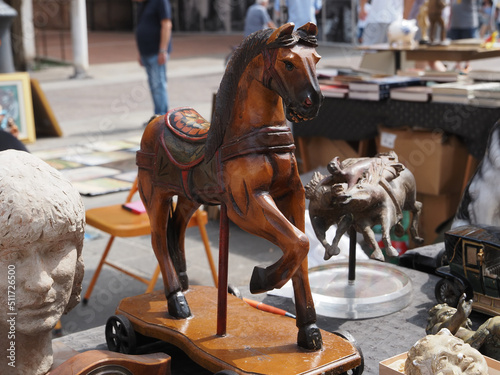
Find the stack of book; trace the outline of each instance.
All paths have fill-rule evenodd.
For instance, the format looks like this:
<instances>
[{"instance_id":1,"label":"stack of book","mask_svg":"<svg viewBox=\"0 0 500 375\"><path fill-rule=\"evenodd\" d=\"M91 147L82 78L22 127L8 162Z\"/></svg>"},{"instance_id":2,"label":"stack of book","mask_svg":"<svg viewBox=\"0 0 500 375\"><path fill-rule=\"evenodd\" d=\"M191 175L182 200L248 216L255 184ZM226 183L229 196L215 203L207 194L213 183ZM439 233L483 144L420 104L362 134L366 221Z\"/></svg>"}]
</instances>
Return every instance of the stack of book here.
<instances>
[{"instance_id":1,"label":"stack of book","mask_svg":"<svg viewBox=\"0 0 500 375\"><path fill-rule=\"evenodd\" d=\"M390 90L390 98L393 100L409 101L418 102L425 102L429 101L432 91L432 87L423 85L421 86L410 86L404 87L394 88Z\"/></svg>"},{"instance_id":2,"label":"stack of book","mask_svg":"<svg viewBox=\"0 0 500 375\"><path fill-rule=\"evenodd\" d=\"M485 70L481 70L475 69L477 70L472 70L468 73L468 77L473 80L478 81L500 81L500 71Z\"/></svg>"},{"instance_id":3,"label":"stack of book","mask_svg":"<svg viewBox=\"0 0 500 375\"><path fill-rule=\"evenodd\" d=\"M473 90L473 99L471 100L471 104L479 106L488 107L500 107L500 82L489 82L489 85L477 86Z\"/></svg>"},{"instance_id":4,"label":"stack of book","mask_svg":"<svg viewBox=\"0 0 500 375\"><path fill-rule=\"evenodd\" d=\"M455 82L461 80L466 77L458 72L452 71L440 71L417 69L412 69L410 70L398 70L397 75L404 76L417 77L424 81L429 81L442 83L447 82Z\"/></svg>"},{"instance_id":5,"label":"stack of book","mask_svg":"<svg viewBox=\"0 0 500 375\"><path fill-rule=\"evenodd\" d=\"M379 78L366 79L361 81L351 82L348 84L349 90L348 96L350 99L367 100L377 101L389 98L391 89L398 87L414 86L418 86L422 84L422 81L417 77L407 77L394 75L396 76L390 76Z\"/></svg>"},{"instance_id":6,"label":"stack of book","mask_svg":"<svg viewBox=\"0 0 500 375\"><path fill-rule=\"evenodd\" d=\"M464 82L460 82L439 84L432 86L432 101L437 102L463 104L475 104L473 100L477 92L482 92L487 95L488 90L492 89L498 85L494 82L476 82L466 81Z\"/></svg>"},{"instance_id":7,"label":"stack of book","mask_svg":"<svg viewBox=\"0 0 500 375\"><path fill-rule=\"evenodd\" d=\"M338 98L345 98L347 95L349 90L348 89L348 85L341 82L336 81L332 81L327 84L324 84L320 83L320 88L322 92L325 97Z\"/></svg>"}]
</instances>

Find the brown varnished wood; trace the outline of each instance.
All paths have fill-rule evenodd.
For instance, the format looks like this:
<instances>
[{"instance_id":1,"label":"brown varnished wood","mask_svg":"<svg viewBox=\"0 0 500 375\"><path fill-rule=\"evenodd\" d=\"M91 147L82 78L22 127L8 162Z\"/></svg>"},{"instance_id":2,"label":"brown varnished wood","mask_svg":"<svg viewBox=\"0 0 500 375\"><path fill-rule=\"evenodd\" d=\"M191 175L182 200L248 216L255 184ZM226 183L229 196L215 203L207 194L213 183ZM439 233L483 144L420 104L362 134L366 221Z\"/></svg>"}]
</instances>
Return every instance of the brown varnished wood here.
<instances>
[{"instance_id":1,"label":"brown varnished wood","mask_svg":"<svg viewBox=\"0 0 500 375\"><path fill-rule=\"evenodd\" d=\"M301 348L321 350L321 333L315 324L316 316L308 279L307 255L309 244L305 231L305 197L294 153L293 137L285 120L297 123L316 117L322 101L322 97L315 71L319 56L315 51L317 27L311 22L295 30L291 22L278 28L259 31L246 38L234 53L227 67L217 94L212 122L206 133L206 140L196 139L196 153L203 157L190 158L187 150L193 150L194 141L185 132L174 139L170 125L182 117L177 109L152 119L145 129L137 156L139 191L151 221L152 246L161 268L169 314L177 318L189 318L191 312L182 292L189 287L185 258L184 239L185 229L190 217L201 204L223 204L227 209L227 217L241 229L275 243L283 252L283 256L267 268L255 267L250 284L250 292L260 293L280 287L292 279L297 313L298 334L295 340ZM186 125L198 123L192 119L176 129L186 129ZM178 199L176 209L170 205L175 195ZM202 155L198 146L204 141L205 150Z\"/></svg>"},{"instance_id":2,"label":"brown varnished wood","mask_svg":"<svg viewBox=\"0 0 500 375\"><path fill-rule=\"evenodd\" d=\"M349 342L330 332L322 331L323 341L323 350L311 351L300 348L294 342L296 335L294 319L257 310L232 295L228 295L228 321L226 337L216 335L217 290L211 287L201 286L192 286L184 293L191 308L192 317L188 319L175 319L168 315L165 298L162 292L156 292L123 299L115 313L125 315L132 323L136 332L168 342L182 349L196 362L213 372L229 369L241 374L291 375L296 374L338 374L360 365L361 359L359 354Z\"/></svg>"},{"instance_id":3,"label":"brown varnished wood","mask_svg":"<svg viewBox=\"0 0 500 375\"><path fill-rule=\"evenodd\" d=\"M159 353L144 355L127 355L108 351L98 350L93 350L77 354L50 371L47 375L84 375L94 370L99 369L104 370L105 368L110 371L112 366L118 366L126 369L135 375L170 375L170 358L167 354ZM118 372L105 372L117 374Z\"/></svg>"}]
</instances>

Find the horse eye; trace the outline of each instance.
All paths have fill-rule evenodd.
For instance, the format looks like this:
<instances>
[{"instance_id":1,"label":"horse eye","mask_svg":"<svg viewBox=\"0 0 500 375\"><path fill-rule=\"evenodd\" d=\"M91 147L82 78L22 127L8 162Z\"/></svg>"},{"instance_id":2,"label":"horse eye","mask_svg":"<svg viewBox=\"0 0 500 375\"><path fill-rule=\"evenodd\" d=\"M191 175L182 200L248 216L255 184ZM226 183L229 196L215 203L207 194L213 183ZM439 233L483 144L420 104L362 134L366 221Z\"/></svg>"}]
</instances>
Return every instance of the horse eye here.
<instances>
[{"instance_id":1,"label":"horse eye","mask_svg":"<svg viewBox=\"0 0 500 375\"><path fill-rule=\"evenodd\" d=\"M288 61L284 61L285 67L288 71L292 71L294 69L294 65L290 62Z\"/></svg>"}]
</instances>

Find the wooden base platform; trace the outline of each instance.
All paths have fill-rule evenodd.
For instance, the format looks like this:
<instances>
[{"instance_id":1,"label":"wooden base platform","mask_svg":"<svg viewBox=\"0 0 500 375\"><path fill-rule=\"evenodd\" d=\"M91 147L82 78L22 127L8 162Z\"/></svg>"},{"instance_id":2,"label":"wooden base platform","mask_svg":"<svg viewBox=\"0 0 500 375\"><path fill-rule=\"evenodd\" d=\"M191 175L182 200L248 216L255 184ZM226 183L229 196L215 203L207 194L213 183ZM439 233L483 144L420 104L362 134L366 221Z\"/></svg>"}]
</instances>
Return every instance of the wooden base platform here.
<instances>
[{"instance_id":1,"label":"wooden base platform","mask_svg":"<svg viewBox=\"0 0 500 375\"><path fill-rule=\"evenodd\" d=\"M166 301L162 292L156 292L123 299L116 311L117 316L125 316L131 323L135 332L171 343L185 352L197 363L211 371L231 370L239 374L264 374L268 375L279 374L340 374L361 365L361 355L350 342L333 333L322 331L323 339L323 349L319 351L308 351L297 346L297 330L294 319L257 310L241 300L231 295L228 296L227 336L216 336L217 290L212 287L192 286L185 294L193 315L191 318L182 320L173 318L168 315Z\"/></svg>"}]
</instances>

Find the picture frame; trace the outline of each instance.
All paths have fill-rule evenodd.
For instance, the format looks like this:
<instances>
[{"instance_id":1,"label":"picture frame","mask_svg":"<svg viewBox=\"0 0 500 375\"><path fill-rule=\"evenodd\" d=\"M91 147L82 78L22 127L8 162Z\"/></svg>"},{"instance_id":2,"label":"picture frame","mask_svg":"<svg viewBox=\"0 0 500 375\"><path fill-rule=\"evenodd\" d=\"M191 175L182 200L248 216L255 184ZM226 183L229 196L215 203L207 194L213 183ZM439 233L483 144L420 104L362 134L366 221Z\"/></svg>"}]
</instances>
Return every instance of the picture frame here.
<instances>
[{"instance_id":1,"label":"picture frame","mask_svg":"<svg viewBox=\"0 0 500 375\"><path fill-rule=\"evenodd\" d=\"M8 117L12 118L19 129L19 140L25 143L31 143L35 142L36 137L31 89L30 78L29 73L25 72L18 72L16 73L8 73L0 74L0 105L6 112Z\"/></svg>"},{"instance_id":2,"label":"picture frame","mask_svg":"<svg viewBox=\"0 0 500 375\"><path fill-rule=\"evenodd\" d=\"M35 123L36 137L62 137L63 133L60 127L57 119L37 79L32 78L30 79L31 85L32 101Z\"/></svg>"}]
</instances>

